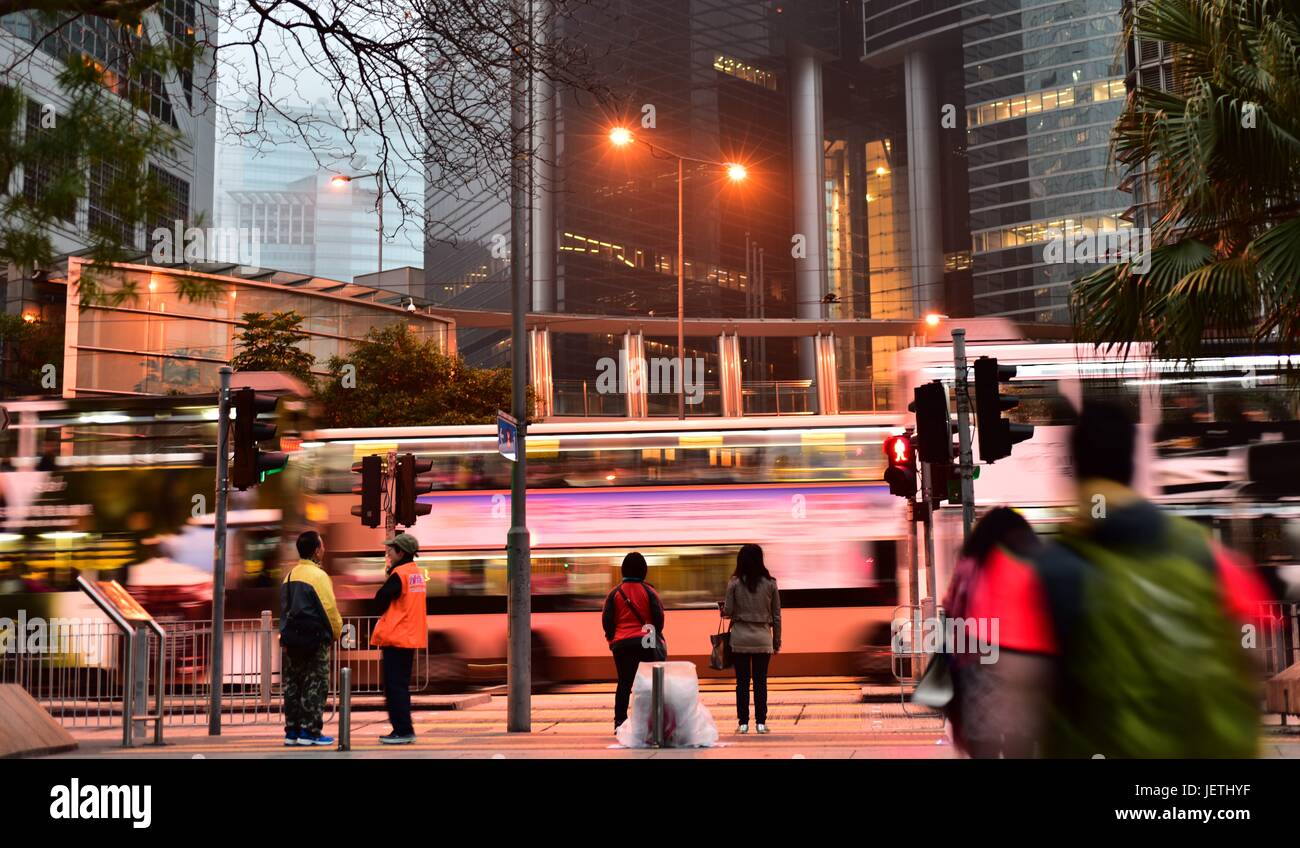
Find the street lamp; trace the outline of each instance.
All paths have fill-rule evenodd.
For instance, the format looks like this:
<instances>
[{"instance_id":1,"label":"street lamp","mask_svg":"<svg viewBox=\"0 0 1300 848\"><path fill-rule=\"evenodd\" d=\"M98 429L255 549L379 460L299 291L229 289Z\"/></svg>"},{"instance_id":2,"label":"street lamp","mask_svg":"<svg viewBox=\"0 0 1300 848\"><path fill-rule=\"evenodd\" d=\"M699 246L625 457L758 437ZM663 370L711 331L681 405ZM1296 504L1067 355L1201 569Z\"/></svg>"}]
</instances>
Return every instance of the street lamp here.
<instances>
[{"instance_id":1,"label":"street lamp","mask_svg":"<svg viewBox=\"0 0 1300 848\"><path fill-rule=\"evenodd\" d=\"M678 306L677 311L677 327L679 419L685 420L685 384L684 312L684 165L686 161L722 168L731 182L739 183L748 178L748 170L743 164L732 162L719 162L680 155L636 136L626 127L618 126L611 129L608 135L610 143L615 147L624 148L637 141L643 144L657 157L675 159L677 164L677 281Z\"/></svg>"},{"instance_id":2,"label":"street lamp","mask_svg":"<svg viewBox=\"0 0 1300 848\"><path fill-rule=\"evenodd\" d=\"M383 175L382 171L354 175L336 174L330 178L331 185L338 189L356 180L375 176L377 183L377 200L376 205L378 217L378 271L376 287L382 287L382 280L378 278L382 275L383 257L383 212L382 208L383 200Z\"/></svg>"}]
</instances>

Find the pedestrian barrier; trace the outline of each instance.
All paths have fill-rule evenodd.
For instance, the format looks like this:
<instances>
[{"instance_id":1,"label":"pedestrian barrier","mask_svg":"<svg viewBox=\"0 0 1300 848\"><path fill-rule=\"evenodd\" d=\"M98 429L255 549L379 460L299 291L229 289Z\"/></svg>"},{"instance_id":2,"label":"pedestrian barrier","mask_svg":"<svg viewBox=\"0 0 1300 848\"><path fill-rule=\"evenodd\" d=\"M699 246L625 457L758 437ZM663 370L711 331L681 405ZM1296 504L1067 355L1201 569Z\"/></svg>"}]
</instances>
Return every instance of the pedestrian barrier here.
<instances>
[{"instance_id":1,"label":"pedestrian barrier","mask_svg":"<svg viewBox=\"0 0 1300 848\"><path fill-rule=\"evenodd\" d=\"M1269 602L1260 605L1257 613L1249 623L1254 629L1253 633L1248 633L1243 643L1255 655L1261 674L1266 678L1270 678L1300 661L1300 605L1284 602Z\"/></svg>"},{"instance_id":2,"label":"pedestrian barrier","mask_svg":"<svg viewBox=\"0 0 1300 848\"><path fill-rule=\"evenodd\" d=\"M11 649L0 653L0 683L18 683L65 727L104 728L115 725L132 712L136 723L161 715L154 732L161 733L161 726L207 726L211 697L209 662L212 655L212 622L159 619L156 630L141 630L129 635L114 621L51 620L38 645L19 638ZM229 725L276 723L283 707L278 623L267 610L257 619L227 619L223 626L222 723ZM332 719L341 692L342 670L348 669L349 695L380 695L382 690L380 651L368 645L378 617L345 617L342 636L332 647L326 720ZM430 666L427 648L416 650L414 689L427 684ZM128 686L134 661L155 669L142 688ZM140 706L150 701L157 705L154 715L141 715Z\"/></svg>"}]
</instances>

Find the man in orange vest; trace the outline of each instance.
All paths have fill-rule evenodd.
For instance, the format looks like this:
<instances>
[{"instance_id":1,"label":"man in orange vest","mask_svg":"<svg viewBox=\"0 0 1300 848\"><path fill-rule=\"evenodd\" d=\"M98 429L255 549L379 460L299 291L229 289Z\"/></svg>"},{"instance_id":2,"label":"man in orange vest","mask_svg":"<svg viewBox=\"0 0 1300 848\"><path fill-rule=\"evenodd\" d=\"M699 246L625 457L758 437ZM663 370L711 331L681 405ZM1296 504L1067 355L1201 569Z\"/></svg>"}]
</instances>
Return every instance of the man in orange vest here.
<instances>
[{"instance_id":1,"label":"man in orange vest","mask_svg":"<svg viewBox=\"0 0 1300 848\"><path fill-rule=\"evenodd\" d=\"M418 543L414 536L402 532L386 543L387 579L376 595L375 601L382 614L371 636L370 645L381 648L383 683L392 732L379 738L383 744L410 744L416 741L411 716L410 685L415 649L427 647L428 633L426 618L426 586L423 572L415 561Z\"/></svg>"}]
</instances>

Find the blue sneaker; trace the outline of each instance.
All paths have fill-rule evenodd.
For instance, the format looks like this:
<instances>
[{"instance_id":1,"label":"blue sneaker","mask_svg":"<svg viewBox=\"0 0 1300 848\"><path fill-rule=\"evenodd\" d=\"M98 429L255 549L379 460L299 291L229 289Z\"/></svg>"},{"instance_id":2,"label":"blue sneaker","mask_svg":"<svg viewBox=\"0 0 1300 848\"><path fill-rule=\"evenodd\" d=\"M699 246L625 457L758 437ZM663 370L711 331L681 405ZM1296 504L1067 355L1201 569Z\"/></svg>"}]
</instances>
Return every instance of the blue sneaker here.
<instances>
[{"instance_id":1,"label":"blue sneaker","mask_svg":"<svg viewBox=\"0 0 1300 848\"><path fill-rule=\"evenodd\" d=\"M329 746L335 744L335 739L331 737L321 734L312 735L305 733L301 733L298 738L296 744L306 746Z\"/></svg>"},{"instance_id":2,"label":"blue sneaker","mask_svg":"<svg viewBox=\"0 0 1300 848\"><path fill-rule=\"evenodd\" d=\"M297 729L287 729L285 733L284 744L286 746L293 746L297 745L297 740L299 739L300 733Z\"/></svg>"}]
</instances>

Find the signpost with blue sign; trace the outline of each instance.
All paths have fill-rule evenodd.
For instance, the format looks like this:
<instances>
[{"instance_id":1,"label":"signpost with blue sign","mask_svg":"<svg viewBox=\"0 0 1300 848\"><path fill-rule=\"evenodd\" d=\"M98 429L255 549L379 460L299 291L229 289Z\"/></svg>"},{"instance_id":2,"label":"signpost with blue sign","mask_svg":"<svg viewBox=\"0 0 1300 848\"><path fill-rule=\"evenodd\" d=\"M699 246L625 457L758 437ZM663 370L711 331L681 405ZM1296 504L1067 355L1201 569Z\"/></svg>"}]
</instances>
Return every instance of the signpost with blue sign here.
<instances>
[{"instance_id":1,"label":"signpost with blue sign","mask_svg":"<svg viewBox=\"0 0 1300 848\"><path fill-rule=\"evenodd\" d=\"M515 418L504 412L498 411L497 421L499 453L512 462L517 461L517 448L518 424Z\"/></svg>"}]
</instances>

